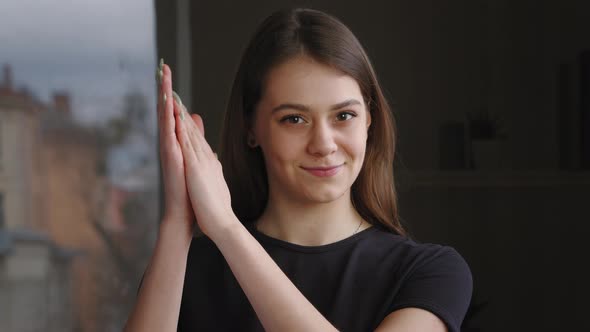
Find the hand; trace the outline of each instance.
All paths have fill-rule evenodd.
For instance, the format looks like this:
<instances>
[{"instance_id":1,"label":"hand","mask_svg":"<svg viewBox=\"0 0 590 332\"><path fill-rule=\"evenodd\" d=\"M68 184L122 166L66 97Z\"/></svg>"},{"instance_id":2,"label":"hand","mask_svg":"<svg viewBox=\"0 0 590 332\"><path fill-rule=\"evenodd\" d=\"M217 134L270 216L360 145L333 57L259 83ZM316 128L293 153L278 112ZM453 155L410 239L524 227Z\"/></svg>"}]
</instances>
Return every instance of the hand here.
<instances>
[{"instance_id":1,"label":"hand","mask_svg":"<svg viewBox=\"0 0 590 332\"><path fill-rule=\"evenodd\" d=\"M164 197L165 210L163 215L164 221L178 222L192 235L195 217L191 207L186 186L183 155L180 146L176 133L176 126L175 115L180 114L180 107L173 100L172 80L171 71L169 67L161 62L161 67L157 69L162 73L158 78L160 83L158 91L158 118L160 157L163 177ZM196 125L202 129L203 125L199 118L192 118L196 121ZM164 101L164 94L166 97Z\"/></svg>"},{"instance_id":2,"label":"hand","mask_svg":"<svg viewBox=\"0 0 590 332\"><path fill-rule=\"evenodd\" d=\"M188 114L181 102L174 100L175 108L182 112L176 118L176 132L182 152L187 187L190 200L198 225L203 233L210 237L217 233L228 229L237 222L232 210L230 193L222 171L222 166L217 157L204 137L201 116L195 115L196 121L188 121Z\"/></svg>"}]
</instances>

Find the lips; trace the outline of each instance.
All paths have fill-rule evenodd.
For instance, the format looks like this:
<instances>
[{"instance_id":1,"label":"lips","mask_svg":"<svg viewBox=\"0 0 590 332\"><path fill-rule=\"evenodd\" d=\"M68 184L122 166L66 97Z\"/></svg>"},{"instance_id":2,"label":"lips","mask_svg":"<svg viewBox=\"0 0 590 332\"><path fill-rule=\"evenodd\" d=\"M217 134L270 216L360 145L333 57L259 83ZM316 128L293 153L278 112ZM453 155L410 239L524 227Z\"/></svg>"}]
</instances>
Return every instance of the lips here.
<instances>
[{"instance_id":1,"label":"lips","mask_svg":"<svg viewBox=\"0 0 590 332\"><path fill-rule=\"evenodd\" d=\"M338 173L342 167L344 165L342 164L340 165L331 166L317 167L300 167L315 176L322 177L327 177L332 176Z\"/></svg>"}]
</instances>

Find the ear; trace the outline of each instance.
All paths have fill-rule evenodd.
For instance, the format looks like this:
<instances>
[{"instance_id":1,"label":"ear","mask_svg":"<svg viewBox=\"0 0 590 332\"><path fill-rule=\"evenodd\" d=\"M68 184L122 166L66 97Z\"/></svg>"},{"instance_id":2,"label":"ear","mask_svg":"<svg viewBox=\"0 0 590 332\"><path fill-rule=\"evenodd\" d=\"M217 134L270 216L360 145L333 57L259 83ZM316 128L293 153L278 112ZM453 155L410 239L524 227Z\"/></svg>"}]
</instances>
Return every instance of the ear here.
<instances>
[{"instance_id":1,"label":"ear","mask_svg":"<svg viewBox=\"0 0 590 332\"><path fill-rule=\"evenodd\" d=\"M247 135L247 143L249 147L254 148L258 145L256 141L255 137L252 131L250 130Z\"/></svg>"},{"instance_id":2,"label":"ear","mask_svg":"<svg viewBox=\"0 0 590 332\"><path fill-rule=\"evenodd\" d=\"M371 104L367 105L366 110L367 117L366 122L366 126L368 130L369 128L372 120L371 115L371 110L370 105Z\"/></svg>"}]
</instances>

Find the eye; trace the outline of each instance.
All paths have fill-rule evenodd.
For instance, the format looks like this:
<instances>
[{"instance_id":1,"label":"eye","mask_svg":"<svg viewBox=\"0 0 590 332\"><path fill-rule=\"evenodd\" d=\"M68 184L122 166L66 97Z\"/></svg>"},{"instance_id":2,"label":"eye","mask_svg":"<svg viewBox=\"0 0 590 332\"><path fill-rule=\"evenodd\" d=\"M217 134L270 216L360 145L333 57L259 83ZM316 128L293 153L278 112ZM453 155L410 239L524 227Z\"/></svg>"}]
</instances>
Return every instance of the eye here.
<instances>
[{"instance_id":1,"label":"eye","mask_svg":"<svg viewBox=\"0 0 590 332\"><path fill-rule=\"evenodd\" d=\"M283 117L280 121L281 123L285 123L286 122L292 124L296 124L303 123L304 121L302 117L297 115L290 115Z\"/></svg>"},{"instance_id":2,"label":"eye","mask_svg":"<svg viewBox=\"0 0 590 332\"><path fill-rule=\"evenodd\" d=\"M357 116L355 113L351 112L342 112L337 115L337 119L340 121L346 121L351 119Z\"/></svg>"}]
</instances>

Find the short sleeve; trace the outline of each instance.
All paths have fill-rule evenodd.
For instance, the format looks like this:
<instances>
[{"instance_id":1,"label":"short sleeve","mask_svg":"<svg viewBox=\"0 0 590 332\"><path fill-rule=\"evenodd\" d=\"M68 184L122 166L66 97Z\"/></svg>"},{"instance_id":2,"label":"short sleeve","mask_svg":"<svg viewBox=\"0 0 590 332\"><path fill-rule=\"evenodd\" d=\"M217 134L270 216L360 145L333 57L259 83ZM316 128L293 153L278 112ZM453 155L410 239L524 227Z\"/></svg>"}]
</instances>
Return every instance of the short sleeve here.
<instances>
[{"instance_id":1,"label":"short sleeve","mask_svg":"<svg viewBox=\"0 0 590 332\"><path fill-rule=\"evenodd\" d=\"M446 325L450 332L459 332L471 299L473 284L470 268L461 255L454 248L444 246L436 251L420 258L415 264L413 269L402 284L388 309L388 313L404 308L415 307L429 311L439 317Z\"/></svg>"}]
</instances>

